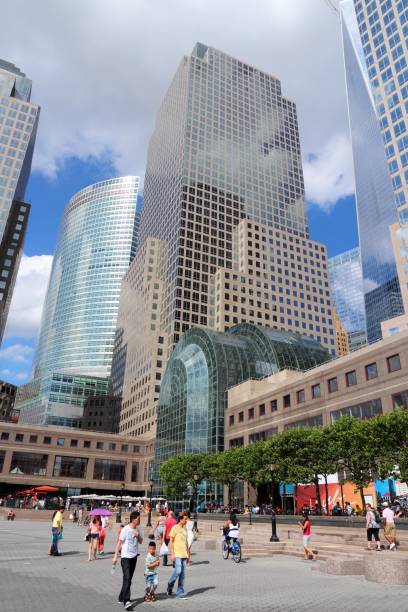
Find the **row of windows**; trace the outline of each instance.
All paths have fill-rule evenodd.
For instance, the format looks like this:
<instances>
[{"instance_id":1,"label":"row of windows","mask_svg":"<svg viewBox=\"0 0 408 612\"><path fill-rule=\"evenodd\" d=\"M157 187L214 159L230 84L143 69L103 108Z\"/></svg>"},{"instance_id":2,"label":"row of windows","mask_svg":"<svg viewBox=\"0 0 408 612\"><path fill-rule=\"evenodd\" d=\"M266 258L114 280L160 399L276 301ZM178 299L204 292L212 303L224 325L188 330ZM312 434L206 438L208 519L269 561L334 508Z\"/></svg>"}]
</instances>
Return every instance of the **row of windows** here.
<instances>
[{"instance_id":1,"label":"row of windows","mask_svg":"<svg viewBox=\"0 0 408 612\"><path fill-rule=\"evenodd\" d=\"M112 451L129 452L130 448L133 447L132 453L140 453L140 446L136 445L130 445L127 443L122 443L97 441L95 446L96 450L104 450L104 449ZM14 437L14 442L22 442L27 441L32 444L38 444L51 445L52 441L51 436L43 436L42 442L39 440L40 436L33 434L16 433ZM2 431L0 434L0 441L11 441L11 437L9 432ZM72 448L78 448L80 440L74 439L69 439L70 444L68 445ZM65 446L65 437L58 437L56 440L56 446ZM92 442L89 440L83 440L82 448L92 449Z\"/></svg>"},{"instance_id":2,"label":"row of windows","mask_svg":"<svg viewBox=\"0 0 408 612\"><path fill-rule=\"evenodd\" d=\"M401 369L401 363L399 354L395 354L386 358L388 372L391 373ZM266 403L263 403L258 406L258 414L256 415L254 406L247 409L247 421L253 420L256 416L262 417L266 415ZM378 377L378 372L377 363L373 362L365 366L365 381L369 381ZM358 384L358 382L356 370L352 370L345 373L345 381L347 388ZM327 384L327 389L329 393L334 393L338 391L338 376L328 379ZM311 399L319 399L322 394L321 383L317 383L311 386ZM298 404L306 402L306 393L305 389L296 390L296 403ZM282 399L283 408L290 408L292 404L292 397L290 393L284 395ZM269 402L269 408L271 413L278 411L278 400L274 399ZM243 423L245 419L245 414L243 410L238 413L238 423ZM229 415L229 426L235 425L235 414Z\"/></svg>"},{"instance_id":3,"label":"row of windows","mask_svg":"<svg viewBox=\"0 0 408 612\"><path fill-rule=\"evenodd\" d=\"M13 452L9 472L10 474L29 475L46 476L49 455L45 454L41 454L20 452ZM80 457L55 456L52 475L55 477L86 478L88 465L88 458ZM94 464L93 475L93 479L98 480L125 481L126 472L126 463L120 460L96 459ZM137 482L139 474L139 462L132 462L131 481ZM3 470L5 451L0 451L0 471Z\"/></svg>"}]
</instances>

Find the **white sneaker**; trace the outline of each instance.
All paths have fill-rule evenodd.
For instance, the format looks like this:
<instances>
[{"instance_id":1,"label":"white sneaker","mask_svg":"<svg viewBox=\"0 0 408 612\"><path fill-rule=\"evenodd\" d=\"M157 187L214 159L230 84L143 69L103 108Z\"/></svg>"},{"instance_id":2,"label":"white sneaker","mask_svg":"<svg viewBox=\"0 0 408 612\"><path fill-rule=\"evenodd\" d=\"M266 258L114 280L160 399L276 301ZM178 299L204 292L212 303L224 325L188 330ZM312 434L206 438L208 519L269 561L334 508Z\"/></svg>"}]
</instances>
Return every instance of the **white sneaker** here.
<instances>
[{"instance_id":1,"label":"white sneaker","mask_svg":"<svg viewBox=\"0 0 408 612\"><path fill-rule=\"evenodd\" d=\"M132 609L133 605L131 601L127 601L125 604L125 610L128 610Z\"/></svg>"},{"instance_id":2,"label":"white sneaker","mask_svg":"<svg viewBox=\"0 0 408 612\"><path fill-rule=\"evenodd\" d=\"M390 550L395 550L396 548L395 542L394 544L393 542L390 546Z\"/></svg>"}]
</instances>

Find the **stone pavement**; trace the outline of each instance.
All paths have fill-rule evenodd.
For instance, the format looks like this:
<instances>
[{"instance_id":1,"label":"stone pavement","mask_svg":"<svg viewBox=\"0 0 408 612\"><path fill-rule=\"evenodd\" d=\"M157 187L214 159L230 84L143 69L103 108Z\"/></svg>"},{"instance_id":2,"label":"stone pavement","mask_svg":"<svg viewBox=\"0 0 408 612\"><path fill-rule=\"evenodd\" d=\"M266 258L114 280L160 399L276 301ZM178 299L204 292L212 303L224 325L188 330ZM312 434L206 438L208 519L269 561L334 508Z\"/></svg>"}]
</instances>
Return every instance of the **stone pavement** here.
<instances>
[{"instance_id":1,"label":"stone pavement","mask_svg":"<svg viewBox=\"0 0 408 612\"><path fill-rule=\"evenodd\" d=\"M354 611L363 612L383 611L391 606L395 609L407 610L408 587L386 586L365 581L362 577L325 575L311 570L313 563L286 556L266 558L245 558L245 547L243 562L237 566L232 560L224 561L218 551L202 551L197 544L192 566L187 571L186 589L191 597L184 601L168 599L164 593L171 568L159 568L158 602L142 604L144 558L145 546L143 546L133 581L132 596L135 602L134 610L142 610L152 606L158 612L171 612L185 608L188 612L225 612L241 610L248 612L262 611L301 612L312 609L316 612ZM110 576L111 558L116 536L116 527L107 535L106 558L88 563L86 549L87 543L83 541L85 530L67 523L60 549L64 554L59 559L47 556L51 528L45 523L18 520L14 522L0 521L0 612L15 612L25 610L32 612L84 612L104 612L123 609L116 603L121 584L121 571L119 566L114 576Z\"/></svg>"}]
</instances>

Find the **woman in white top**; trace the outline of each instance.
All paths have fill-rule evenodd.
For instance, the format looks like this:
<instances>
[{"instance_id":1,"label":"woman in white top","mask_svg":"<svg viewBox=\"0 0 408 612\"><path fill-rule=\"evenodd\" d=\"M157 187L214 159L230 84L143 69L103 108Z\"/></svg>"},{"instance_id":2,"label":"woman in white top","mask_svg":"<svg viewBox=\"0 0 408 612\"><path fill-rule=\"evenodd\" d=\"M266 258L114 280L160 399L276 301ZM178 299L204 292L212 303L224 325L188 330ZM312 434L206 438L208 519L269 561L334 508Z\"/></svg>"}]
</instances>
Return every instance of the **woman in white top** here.
<instances>
[{"instance_id":1,"label":"woman in white top","mask_svg":"<svg viewBox=\"0 0 408 612\"><path fill-rule=\"evenodd\" d=\"M191 517L190 513L188 513L188 517L186 525L187 531L188 545L188 549L190 550L194 541L195 536L193 531L194 527L194 521Z\"/></svg>"},{"instance_id":2,"label":"woman in white top","mask_svg":"<svg viewBox=\"0 0 408 612\"><path fill-rule=\"evenodd\" d=\"M229 519L224 523L223 530L229 547L231 539L237 539L239 536L239 531L240 525L235 513L231 513Z\"/></svg>"}]
</instances>

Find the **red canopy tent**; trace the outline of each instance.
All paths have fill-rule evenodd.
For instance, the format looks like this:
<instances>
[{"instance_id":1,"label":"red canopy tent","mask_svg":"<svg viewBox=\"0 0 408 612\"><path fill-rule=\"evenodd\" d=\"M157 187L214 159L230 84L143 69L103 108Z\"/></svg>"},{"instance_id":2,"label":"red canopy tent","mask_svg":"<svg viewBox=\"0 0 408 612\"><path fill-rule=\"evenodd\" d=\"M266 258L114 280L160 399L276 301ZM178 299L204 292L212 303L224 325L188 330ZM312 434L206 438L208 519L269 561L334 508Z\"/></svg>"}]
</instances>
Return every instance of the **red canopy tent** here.
<instances>
[{"instance_id":1,"label":"red canopy tent","mask_svg":"<svg viewBox=\"0 0 408 612\"><path fill-rule=\"evenodd\" d=\"M34 487L31 491L32 492L56 492L60 490L58 489L60 488L51 486L45 485L43 486Z\"/></svg>"}]
</instances>

